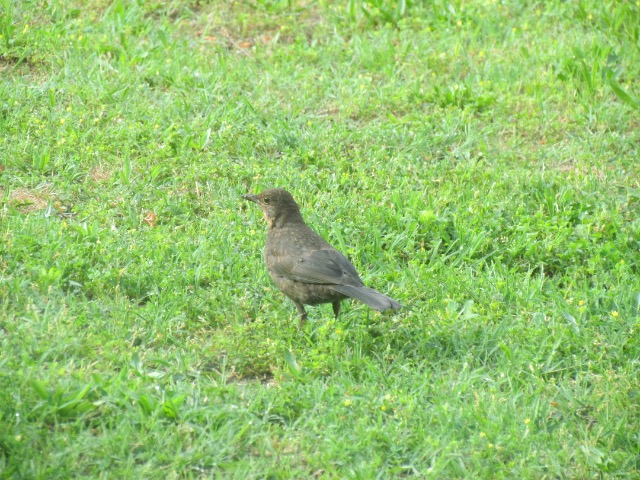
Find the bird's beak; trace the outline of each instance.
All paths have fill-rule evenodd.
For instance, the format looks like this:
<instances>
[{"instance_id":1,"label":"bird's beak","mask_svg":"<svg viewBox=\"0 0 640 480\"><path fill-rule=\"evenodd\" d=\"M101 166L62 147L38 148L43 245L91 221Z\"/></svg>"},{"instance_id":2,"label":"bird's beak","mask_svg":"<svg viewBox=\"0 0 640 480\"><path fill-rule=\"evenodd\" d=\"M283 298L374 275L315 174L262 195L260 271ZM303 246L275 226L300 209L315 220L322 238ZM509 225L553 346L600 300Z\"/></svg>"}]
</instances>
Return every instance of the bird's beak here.
<instances>
[{"instance_id":1,"label":"bird's beak","mask_svg":"<svg viewBox=\"0 0 640 480\"><path fill-rule=\"evenodd\" d=\"M258 203L258 196L254 194L246 194L242 195L242 198L253 202L256 203Z\"/></svg>"}]
</instances>

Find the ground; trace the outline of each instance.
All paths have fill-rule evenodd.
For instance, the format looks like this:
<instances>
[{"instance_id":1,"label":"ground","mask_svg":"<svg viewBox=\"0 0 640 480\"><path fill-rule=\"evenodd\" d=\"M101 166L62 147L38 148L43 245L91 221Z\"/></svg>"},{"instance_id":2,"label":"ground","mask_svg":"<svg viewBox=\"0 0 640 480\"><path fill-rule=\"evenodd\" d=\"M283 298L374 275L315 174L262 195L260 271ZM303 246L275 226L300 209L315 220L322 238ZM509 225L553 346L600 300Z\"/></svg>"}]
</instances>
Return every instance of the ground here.
<instances>
[{"instance_id":1,"label":"ground","mask_svg":"<svg viewBox=\"0 0 640 480\"><path fill-rule=\"evenodd\" d=\"M640 117L640 2L553 1L266 1L0 1L0 478L632 478L640 476ZM293 192L308 223L352 260L366 283L403 303L401 312L381 315L356 302L346 304L337 322L328 305L310 308L309 323L299 331L295 308L270 282L261 257L266 230L260 214L239 196L272 186Z\"/></svg>"}]
</instances>

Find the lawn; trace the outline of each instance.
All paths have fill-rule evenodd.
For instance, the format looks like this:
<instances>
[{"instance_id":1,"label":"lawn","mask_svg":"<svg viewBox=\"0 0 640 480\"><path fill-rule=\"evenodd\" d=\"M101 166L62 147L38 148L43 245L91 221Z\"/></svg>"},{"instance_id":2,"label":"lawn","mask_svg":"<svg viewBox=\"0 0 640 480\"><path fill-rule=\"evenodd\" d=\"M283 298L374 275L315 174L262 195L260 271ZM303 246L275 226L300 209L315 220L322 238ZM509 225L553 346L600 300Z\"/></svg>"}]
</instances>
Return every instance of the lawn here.
<instances>
[{"instance_id":1,"label":"lawn","mask_svg":"<svg viewBox=\"0 0 640 480\"><path fill-rule=\"evenodd\" d=\"M358 478L496 478L535 479L640 478L640 1L406 0L284 1L0 0L0 477L34 479L97 478ZM402 311L380 314L357 302L346 302L337 321L328 305L309 308L309 322L299 330L295 307L271 284L262 259L266 228L260 212L239 195L278 186L293 192L308 223L352 260L366 284L402 302Z\"/></svg>"}]
</instances>

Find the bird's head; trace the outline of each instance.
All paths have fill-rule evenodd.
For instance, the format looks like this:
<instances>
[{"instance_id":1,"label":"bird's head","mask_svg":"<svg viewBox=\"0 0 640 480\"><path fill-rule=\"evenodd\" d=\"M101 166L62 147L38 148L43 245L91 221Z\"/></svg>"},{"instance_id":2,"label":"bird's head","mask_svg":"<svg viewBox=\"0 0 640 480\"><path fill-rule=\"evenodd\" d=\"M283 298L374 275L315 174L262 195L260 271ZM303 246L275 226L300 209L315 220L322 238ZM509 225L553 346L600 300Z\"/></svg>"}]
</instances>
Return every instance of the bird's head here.
<instances>
[{"instance_id":1,"label":"bird's head","mask_svg":"<svg viewBox=\"0 0 640 480\"><path fill-rule=\"evenodd\" d=\"M270 228L282 226L286 221L301 220L300 209L290 193L282 189L274 188L263 191L259 194L246 194L241 196L245 199L254 202L260 207Z\"/></svg>"}]
</instances>

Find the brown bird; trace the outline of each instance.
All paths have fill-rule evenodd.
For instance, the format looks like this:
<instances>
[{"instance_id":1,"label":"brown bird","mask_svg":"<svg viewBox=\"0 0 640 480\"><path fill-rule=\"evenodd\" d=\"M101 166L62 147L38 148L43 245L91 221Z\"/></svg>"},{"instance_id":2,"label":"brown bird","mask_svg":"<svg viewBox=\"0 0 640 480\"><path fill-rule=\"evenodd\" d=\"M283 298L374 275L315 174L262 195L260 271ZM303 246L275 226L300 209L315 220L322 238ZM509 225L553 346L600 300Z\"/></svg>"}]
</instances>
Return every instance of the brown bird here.
<instances>
[{"instance_id":1,"label":"brown bird","mask_svg":"<svg viewBox=\"0 0 640 480\"><path fill-rule=\"evenodd\" d=\"M300 324L308 318L304 305L314 305L331 302L336 319L340 310L340 301L348 297L357 299L378 311L401 308L400 304L391 298L364 285L353 265L345 256L335 249L306 224L301 215L299 207L289 192L278 188L266 190L257 195L248 194L241 197L256 203L262 210L268 226L267 239L264 251L264 257L267 269L273 281L280 290L293 301L300 316Z\"/></svg>"}]
</instances>

